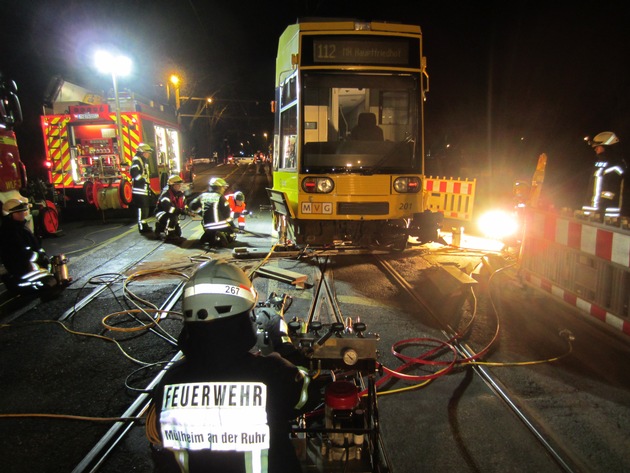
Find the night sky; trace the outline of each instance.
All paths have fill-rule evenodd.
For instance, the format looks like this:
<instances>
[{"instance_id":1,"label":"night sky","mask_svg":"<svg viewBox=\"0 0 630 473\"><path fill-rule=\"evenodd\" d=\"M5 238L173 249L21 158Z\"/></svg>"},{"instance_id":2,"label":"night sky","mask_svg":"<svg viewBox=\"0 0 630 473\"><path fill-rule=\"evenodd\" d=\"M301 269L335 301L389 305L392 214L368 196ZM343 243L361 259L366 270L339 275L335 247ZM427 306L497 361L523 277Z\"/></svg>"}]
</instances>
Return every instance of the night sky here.
<instances>
[{"instance_id":1,"label":"night sky","mask_svg":"<svg viewBox=\"0 0 630 473\"><path fill-rule=\"evenodd\" d=\"M134 75L121 80L120 86L150 96L172 71L179 71L186 79L182 94L257 101L267 109L273 97L275 57L278 37L287 25L306 17L342 17L418 24L422 27L430 84L425 116L426 153L430 153L432 163L445 173L463 165L477 175L482 168L494 175L508 174L530 179L539 153L546 152L549 162L545 191L558 207L570 204L566 190L582 185L593 161L592 151L584 144L583 137L607 130L615 131L621 140L616 151L623 153L630 138L630 18L622 2L595 1L407 1L387 0L380 8L368 7L364 1L339 0L262 2L182 0L113 0L105 1L53 0L0 0L2 49L0 71L17 81L26 121L17 131L23 158L32 173L38 173L44 144L38 126L47 83L57 73L71 82L104 90L111 88L111 78L101 76L93 69L91 55L96 46L109 45L120 49L134 61Z\"/></svg>"}]
</instances>

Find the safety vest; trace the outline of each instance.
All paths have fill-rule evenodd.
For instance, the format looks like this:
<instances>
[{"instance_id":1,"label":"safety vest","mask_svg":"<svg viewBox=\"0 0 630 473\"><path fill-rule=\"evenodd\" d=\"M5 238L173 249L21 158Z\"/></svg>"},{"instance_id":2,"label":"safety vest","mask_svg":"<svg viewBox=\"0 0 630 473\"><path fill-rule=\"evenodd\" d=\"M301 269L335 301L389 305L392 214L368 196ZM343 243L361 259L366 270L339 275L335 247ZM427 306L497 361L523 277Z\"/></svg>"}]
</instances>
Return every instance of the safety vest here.
<instances>
[{"instance_id":1,"label":"safety vest","mask_svg":"<svg viewBox=\"0 0 630 473\"><path fill-rule=\"evenodd\" d=\"M229 205L231 210L231 215L233 219L237 219L239 229L244 229L245 225L245 218L244 213L246 209L246 205L244 201L239 205L235 199L233 194L227 195Z\"/></svg>"}]
</instances>

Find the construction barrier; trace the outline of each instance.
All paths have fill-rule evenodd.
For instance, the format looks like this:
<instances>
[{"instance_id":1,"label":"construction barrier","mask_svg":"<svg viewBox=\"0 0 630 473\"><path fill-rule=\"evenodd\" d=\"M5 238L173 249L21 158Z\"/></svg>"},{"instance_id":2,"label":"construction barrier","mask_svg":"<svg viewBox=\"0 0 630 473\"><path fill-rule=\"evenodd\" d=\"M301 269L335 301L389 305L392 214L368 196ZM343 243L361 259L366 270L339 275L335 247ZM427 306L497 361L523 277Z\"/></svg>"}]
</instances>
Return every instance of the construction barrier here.
<instances>
[{"instance_id":1,"label":"construction barrier","mask_svg":"<svg viewBox=\"0 0 630 473\"><path fill-rule=\"evenodd\" d=\"M582 221L570 217L530 209L526 214L524 235L520 260L520 265L525 281L553 295L630 336L630 232L622 229L588 221Z\"/></svg>"},{"instance_id":2,"label":"construction barrier","mask_svg":"<svg viewBox=\"0 0 630 473\"><path fill-rule=\"evenodd\" d=\"M468 221L472 220L473 214L473 207L475 195L476 180L462 180L430 177L424 180L425 202L425 208L433 212L439 212L443 213L445 218L456 219Z\"/></svg>"}]
</instances>

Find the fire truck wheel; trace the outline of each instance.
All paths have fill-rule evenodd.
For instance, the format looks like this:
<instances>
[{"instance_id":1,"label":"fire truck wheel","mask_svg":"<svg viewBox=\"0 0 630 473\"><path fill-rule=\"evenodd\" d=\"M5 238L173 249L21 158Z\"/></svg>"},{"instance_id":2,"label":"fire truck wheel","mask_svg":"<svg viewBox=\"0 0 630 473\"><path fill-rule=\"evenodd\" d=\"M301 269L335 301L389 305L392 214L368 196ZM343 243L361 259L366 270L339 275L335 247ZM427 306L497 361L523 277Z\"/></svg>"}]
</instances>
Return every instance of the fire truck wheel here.
<instances>
[{"instance_id":1,"label":"fire truck wheel","mask_svg":"<svg viewBox=\"0 0 630 473\"><path fill-rule=\"evenodd\" d=\"M123 206L127 206L131 204L133 195L132 192L132 185L127 179L122 179L119 185L119 198Z\"/></svg>"},{"instance_id":2,"label":"fire truck wheel","mask_svg":"<svg viewBox=\"0 0 630 473\"><path fill-rule=\"evenodd\" d=\"M86 201L89 205L93 205L95 204L94 193L94 183L91 181L86 181L83 186L83 189Z\"/></svg>"},{"instance_id":3,"label":"fire truck wheel","mask_svg":"<svg viewBox=\"0 0 630 473\"><path fill-rule=\"evenodd\" d=\"M59 226L59 217L58 212L54 204L50 201L46 201L46 207L42 208L39 213L40 224L43 232L46 236L51 236L56 234L58 230Z\"/></svg>"}]
</instances>

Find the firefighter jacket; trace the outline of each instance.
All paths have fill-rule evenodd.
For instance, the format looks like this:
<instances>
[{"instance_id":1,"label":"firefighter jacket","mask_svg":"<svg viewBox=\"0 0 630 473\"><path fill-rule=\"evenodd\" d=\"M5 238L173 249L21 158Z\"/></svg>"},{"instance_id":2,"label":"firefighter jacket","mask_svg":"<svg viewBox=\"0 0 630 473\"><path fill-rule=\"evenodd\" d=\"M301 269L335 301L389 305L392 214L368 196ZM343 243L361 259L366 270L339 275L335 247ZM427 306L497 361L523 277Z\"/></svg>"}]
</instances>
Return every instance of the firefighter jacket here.
<instances>
[{"instance_id":1,"label":"firefighter jacket","mask_svg":"<svg viewBox=\"0 0 630 473\"><path fill-rule=\"evenodd\" d=\"M171 186L165 186L158 198L155 211L156 218L160 220L166 216L172 216L176 217L185 214L184 192L175 192Z\"/></svg>"},{"instance_id":2,"label":"firefighter jacket","mask_svg":"<svg viewBox=\"0 0 630 473\"><path fill-rule=\"evenodd\" d=\"M132 192L134 196L151 196L150 185L150 170L148 161L139 155L134 155L129 171L132 178Z\"/></svg>"},{"instance_id":3,"label":"firefighter jacket","mask_svg":"<svg viewBox=\"0 0 630 473\"><path fill-rule=\"evenodd\" d=\"M42 280L52 276L50 272L50 261L39 241L27 225L27 221L16 221L10 215L2 217L2 222L0 228L0 257L9 275L15 278L17 285L24 288L29 287L36 288Z\"/></svg>"},{"instance_id":4,"label":"firefighter jacket","mask_svg":"<svg viewBox=\"0 0 630 473\"><path fill-rule=\"evenodd\" d=\"M589 197L588 204L583 206L583 210L595 212L602 212L604 217L618 217L622 215L622 205L625 195L622 195L624 190L624 178L627 168L625 161L612 156L607 156L608 153L601 153L597 158L589 184Z\"/></svg>"},{"instance_id":5,"label":"firefighter jacket","mask_svg":"<svg viewBox=\"0 0 630 473\"><path fill-rule=\"evenodd\" d=\"M179 344L186 358L173 365L153 391L154 418L149 420L160 437L163 450L156 452L155 464L162 466L160 471L176 473L180 471L176 464L185 465L183 472L217 472L298 473L302 471L290 438L289 421L297 417L303 404L308 383L302 371L276 353L265 356L250 353L239 341L244 334L235 330L223 331L224 322L202 323L191 324L197 327L180 336ZM208 332L200 336L194 337L198 329ZM187 346L181 343L182 338L187 338Z\"/></svg>"},{"instance_id":6,"label":"firefighter jacket","mask_svg":"<svg viewBox=\"0 0 630 473\"><path fill-rule=\"evenodd\" d=\"M237 220L239 229L244 229L245 225L245 219L246 205L243 200L240 205L237 202L234 197L234 194L228 194L227 198L231 211L231 217L235 220Z\"/></svg>"},{"instance_id":7,"label":"firefighter jacket","mask_svg":"<svg viewBox=\"0 0 630 473\"><path fill-rule=\"evenodd\" d=\"M201 194L190 202L189 207L192 211L200 211L202 218L202 224L205 231L214 232L230 231L233 227L233 221L229 204L226 198L218 192L208 191Z\"/></svg>"}]
</instances>

